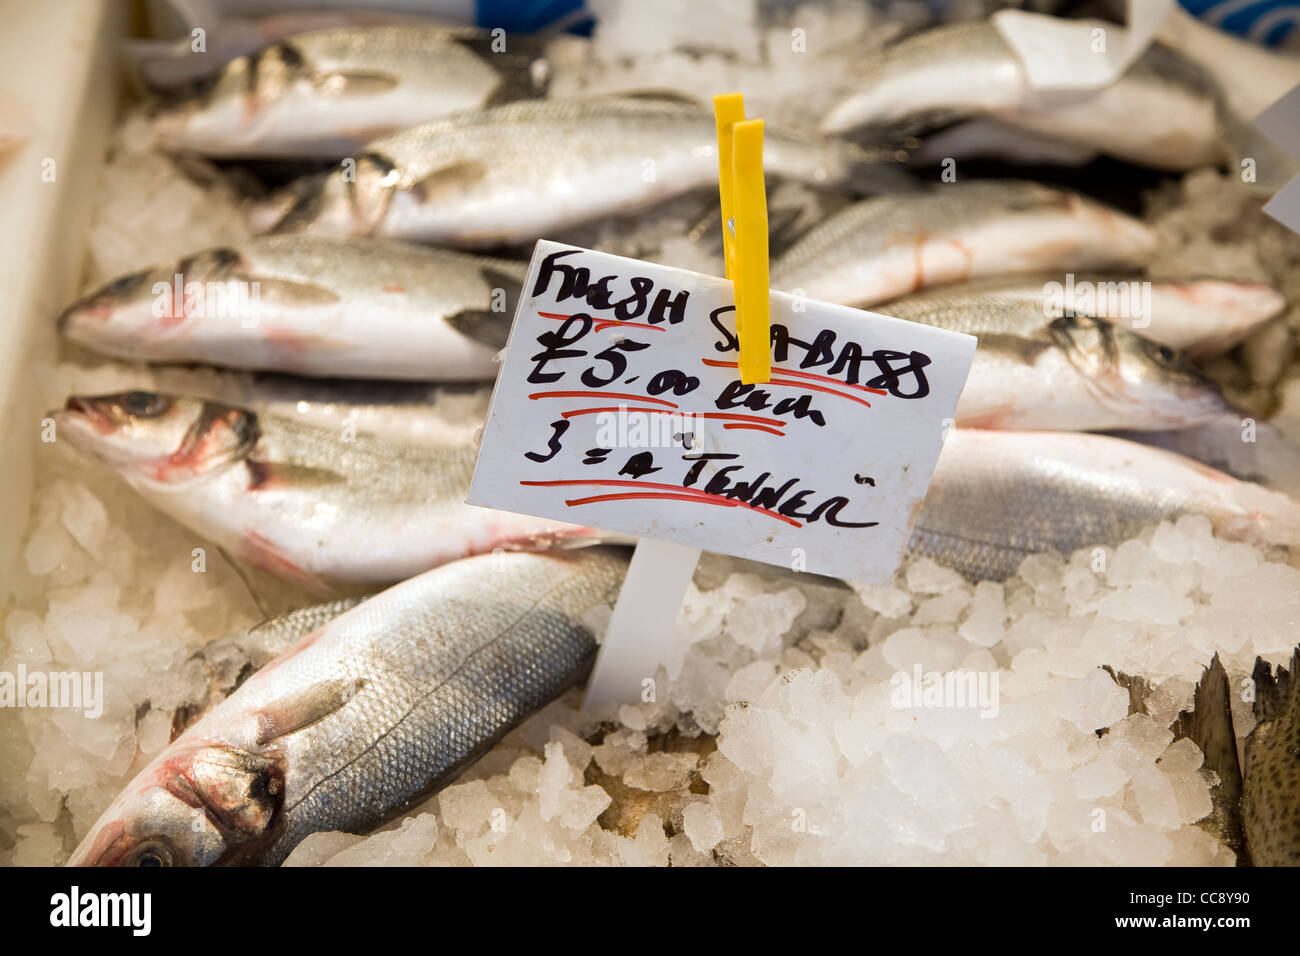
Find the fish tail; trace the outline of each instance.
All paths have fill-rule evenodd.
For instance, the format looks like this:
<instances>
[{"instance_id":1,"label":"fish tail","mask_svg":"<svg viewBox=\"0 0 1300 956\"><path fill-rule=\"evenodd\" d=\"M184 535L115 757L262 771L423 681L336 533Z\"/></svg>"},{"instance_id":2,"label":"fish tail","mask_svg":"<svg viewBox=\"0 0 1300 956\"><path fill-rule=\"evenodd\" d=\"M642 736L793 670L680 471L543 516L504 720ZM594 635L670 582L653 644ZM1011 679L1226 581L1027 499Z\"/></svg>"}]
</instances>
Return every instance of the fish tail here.
<instances>
[{"instance_id":1,"label":"fish tail","mask_svg":"<svg viewBox=\"0 0 1300 956\"><path fill-rule=\"evenodd\" d=\"M1210 791L1212 811L1197 824L1216 836L1236 853L1239 865L1250 865L1250 856L1246 844L1241 800L1243 789L1243 780L1231 710L1229 680L1217 652L1194 690L1192 711L1181 711L1170 728L1176 739L1190 738L1205 755L1205 767L1217 774L1219 781Z\"/></svg>"},{"instance_id":2,"label":"fish tail","mask_svg":"<svg viewBox=\"0 0 1300 956\"><path fill-rule=\"evenodd\" d=\"M1275 720L1290 706L1294 692L1300 683L1295 677L1300 664L1300 645L1293 654L1289 670L1280 664L1275 675L1270 665L1261 658L1257 657L1252 674L1254 684L1255 696L1253 711L1257 719L1261 722Z\"/></svg>"}]
</instances>

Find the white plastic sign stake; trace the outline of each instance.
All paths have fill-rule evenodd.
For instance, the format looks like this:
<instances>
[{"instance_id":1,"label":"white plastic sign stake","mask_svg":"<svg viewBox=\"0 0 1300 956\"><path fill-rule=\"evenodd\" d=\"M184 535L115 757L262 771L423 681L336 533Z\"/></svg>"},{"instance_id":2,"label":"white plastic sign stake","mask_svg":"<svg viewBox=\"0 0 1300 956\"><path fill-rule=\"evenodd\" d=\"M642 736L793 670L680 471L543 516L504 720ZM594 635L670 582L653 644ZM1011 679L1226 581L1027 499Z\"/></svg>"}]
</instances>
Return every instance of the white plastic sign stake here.
<instances>
[{"instance_id":1,"label":"white plastic sign stake","mask_svg":"<svg viewBox=\"0 0 1300 956\"><path fill-rule=\"evenodd\" d=\"M1175 5L1175 0L1128 0L1128 27L1093 19L1066 19L1014 10L997 11L991 19L1024 67L1028 85L1039 90L1085 90L1102 88L1115 82L1146 49Z\"/></svg>"},{"instance_id":2,"label":"white plastic sign stake","mask_svg":"<svg viewBox=\"0 0 1300 956\"><path fill-rule=\"evenodd\" d=\"M535 250L491 404L468 498L471 504L558 519L878 585L891 581L924 496L976 347L974 337L834 305L771 292L772 376L762 385L740 384L731 281L543 240ZM637 691L663 657L689 570L671 567L660 549L650 549L632 566L660 568L654 581L629 573L590 692L595 699L626 699L632 673ZM626 646L634 627L640 654L634 663L609 662L609 653Z\"/></svg>"}]
</instances>

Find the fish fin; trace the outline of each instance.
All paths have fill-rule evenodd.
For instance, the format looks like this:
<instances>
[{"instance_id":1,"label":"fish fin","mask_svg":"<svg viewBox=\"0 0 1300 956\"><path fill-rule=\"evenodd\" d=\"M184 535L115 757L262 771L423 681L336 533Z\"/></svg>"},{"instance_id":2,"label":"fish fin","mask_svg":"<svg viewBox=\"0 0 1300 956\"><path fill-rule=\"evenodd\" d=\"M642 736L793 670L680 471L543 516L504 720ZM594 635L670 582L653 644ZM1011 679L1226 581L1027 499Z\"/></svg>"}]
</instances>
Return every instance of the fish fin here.
<instances>
[{"instance_id":1,"label":"fish fin","mask_svg":"<svg viewBox=\"0 0 1300 956\"><path fill-rule=\"evenodd\" d=\"M272 702L255 712L254 716L258 723L257 745L261 746L310 726L342 708L365 686L364 678L346 679L340 678L322 681L293 692Z\"/></svg>"},{"instance_id":2,"label":"fish fin","mask_svg":"<svg viewBox=\"0 0 1300 956\"><path fill-rule=\"evenodd\" d=\"M1129 693L1129 716L1137 714L1145 715L1149 714L1146 702L1150 694L1151 686L1147 680L1139 676L1130 675L1114 670L1110 665L1103 665L1102 669L1110 675L1117 685Z\"/></svg>"},{"instance_id":3,"label":"fish fin","mask_svg":"<svg viewBox=\"0 0 1300 956\"><path fill-rule=\"evenodd\" d=\"M241 542L241 558L266 571L316 594L325 595L337 594L336 589L321 578L296 564L267 538L255 532L245 533Z\"/></svg>"},{"instance_id":4,"label":"fish fin","mask_svg":"<svg viewBox=\"0 0 1300 956\"><path fill-rule=\"evenodd\" d=\"M482 163L475 161L462 161L440 168L412 185L412 191L425 201L438 197L444 193L452 195L484 178L488 168Z\"/></svg>"},{"instance_id":5,"label":"fish fin","mask_svg":"<svg viewBox=\"0 0 1300 956\"><path fill-rule=\"evenodd\" d=\"M481 106L486 108L526 99L545 96L551 76L550 66L545 55L546 42L540 37L523 34L510 34L505 50L497 48L500 41L489 32L478 30L455 31L449 38L474 54L499 74L500 82Z\"/></svg>"},{"instance_id":6,"label":"fish fin","mask_svg":"<svg viewBox=\"0 0 1300 956\"><path fill-rule=\"evenodd\" d=\"M399 86L399 79L391 74L375 71L332 71L313 74L312 82L322 93L339 98L375 96L389 91Z\"/></svg>"},{"instance_id":7,"label":"fish fin","mask_svg":"<svg viewBox=\"0 0 1300 956\"><path fill-rule=\"evenodd\" d=\"M1229 681L1217 652L1195 688L1192 711L1182 711L1171 726L1175 741L1186 737L1198 745L1205 757L1205 768L1216 773L1220 781L1211 788L1212 811L1197 824L1216 836L1236 853L1239 865L1249 865L1249 852L1246 846L1241 803L1242 789L1242 774L1231 710Z\"/></svg>"},{"instance_id":8,"label":"fish fin","mask_svg":"<svg viewBox=\"0 0 1300 956\"><path fill-rule=\"evenodd\" d=\"M474 341L497 351L505 348L508 340L513 312L499 313L486 310L465 310L446 318L447 324L458 333Z\"/></svg>"},{"instance_id":9,"label":"fish fin","mask_svg":"<svg viewBox=\"0 0 1300 956\"><path fill-rule=\"evenodd\" d=\"M260 459L246 458L245 463L249 478L249 491L259 491L277 487L291 486L297 488L324 487L337 484L346 480L342 475L327 469L281 463L268 462Z\"/></svg>"},{"instance_id":10,"label":"fish fin","mask_svg":"<svg viewBox=\"0 0 1300 956\"><path fill-rule=\"evenodd\" d=\"M258 298L272 304L290 307L311 307L333 305L341 301L339 296L332 291L317 284L301 280L262 276L253 274L245 277L248 282L255 283Z\"/></svg>"},{"instance_id":11,"label":"fish fin","mask_svg":"<svg viewBox=\"0 0 1300 956\"><path fill-rule=\"evenodd\" d=\"M1270 665L1258 656L1251 676L1254 683L1255 697L1252 710L1260 722L1275 720L1289 705L1296 687L1295 675L1300 667L1300 647L1297 647L1290 663L1290 670L1280 665L1274 675Z\"/></svg>"},{"instance_id":12,"label":"fish fin","mask_svg":"<svg viewBox=\"0 0 1300 956\"><path fill-rule=\"evenodd\" d=\"M667 104L684 105L702 108L710 104L707 100L676 89L666 88L646 88L615 92L608 96L622 100L634 100L646 102L655 102Z\"/></svg>"},{"instance_id":13,"label":"fish fin","mask_svg":"<svg viewBox=\"0 0 1300 956\"><path fill-rule=\"evenodd\" d=\"M463 336L497 351L501 350L507 345L513 316L522 290L522 276L510 274L490 266L483 266L480 270L482 277L492 290L504 290L506 300L504 310L466 309L446 318L448 325Z\"/></svg>"}]
</instances>

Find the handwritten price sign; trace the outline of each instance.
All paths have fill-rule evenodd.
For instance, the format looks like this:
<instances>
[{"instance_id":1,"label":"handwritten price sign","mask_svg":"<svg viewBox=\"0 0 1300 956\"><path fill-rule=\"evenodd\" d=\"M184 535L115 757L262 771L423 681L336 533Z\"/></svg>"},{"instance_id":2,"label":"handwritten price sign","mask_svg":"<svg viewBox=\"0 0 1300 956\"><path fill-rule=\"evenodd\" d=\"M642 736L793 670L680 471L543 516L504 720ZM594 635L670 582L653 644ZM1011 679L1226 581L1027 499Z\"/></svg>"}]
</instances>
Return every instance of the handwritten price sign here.
<instances>
[{"instance_id":1,"label":"handwritten price sign","mask_svg":"<svg viewBox=\"0 0 1300 956\"><path fill-rule=\"evenodd\" d=\"M741 385L730 281L546 241L536 247L494 394L468 499L473 504L605 528L855 580L882 583L892 578L930 478L974 352L975 338L776 292L771 295L772 377L765 385Z\"/></svg>"}]
</instances>

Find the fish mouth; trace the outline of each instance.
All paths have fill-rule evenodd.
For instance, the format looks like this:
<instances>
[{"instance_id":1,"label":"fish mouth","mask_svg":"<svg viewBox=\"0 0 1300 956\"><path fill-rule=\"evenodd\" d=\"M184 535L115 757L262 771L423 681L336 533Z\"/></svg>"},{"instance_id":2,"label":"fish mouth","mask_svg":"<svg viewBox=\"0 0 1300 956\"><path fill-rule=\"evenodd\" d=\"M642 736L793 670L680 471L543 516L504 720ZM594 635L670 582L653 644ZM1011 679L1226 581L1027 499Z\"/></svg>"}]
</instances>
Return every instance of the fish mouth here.
<instances>
[{"instance_id":1,"label":"fish mouth","mask_svg":"<svg viewBox=\"0 0 1300 956\"><path fill-rule=\"evenodd\" d=\"M57 420L65 420L83 421L100 434L110 434L118 429L118 422L103 410L95 400L78 396L71 396L67 400L63 409L50 415Z\"/></svg>"}]
</instances>

